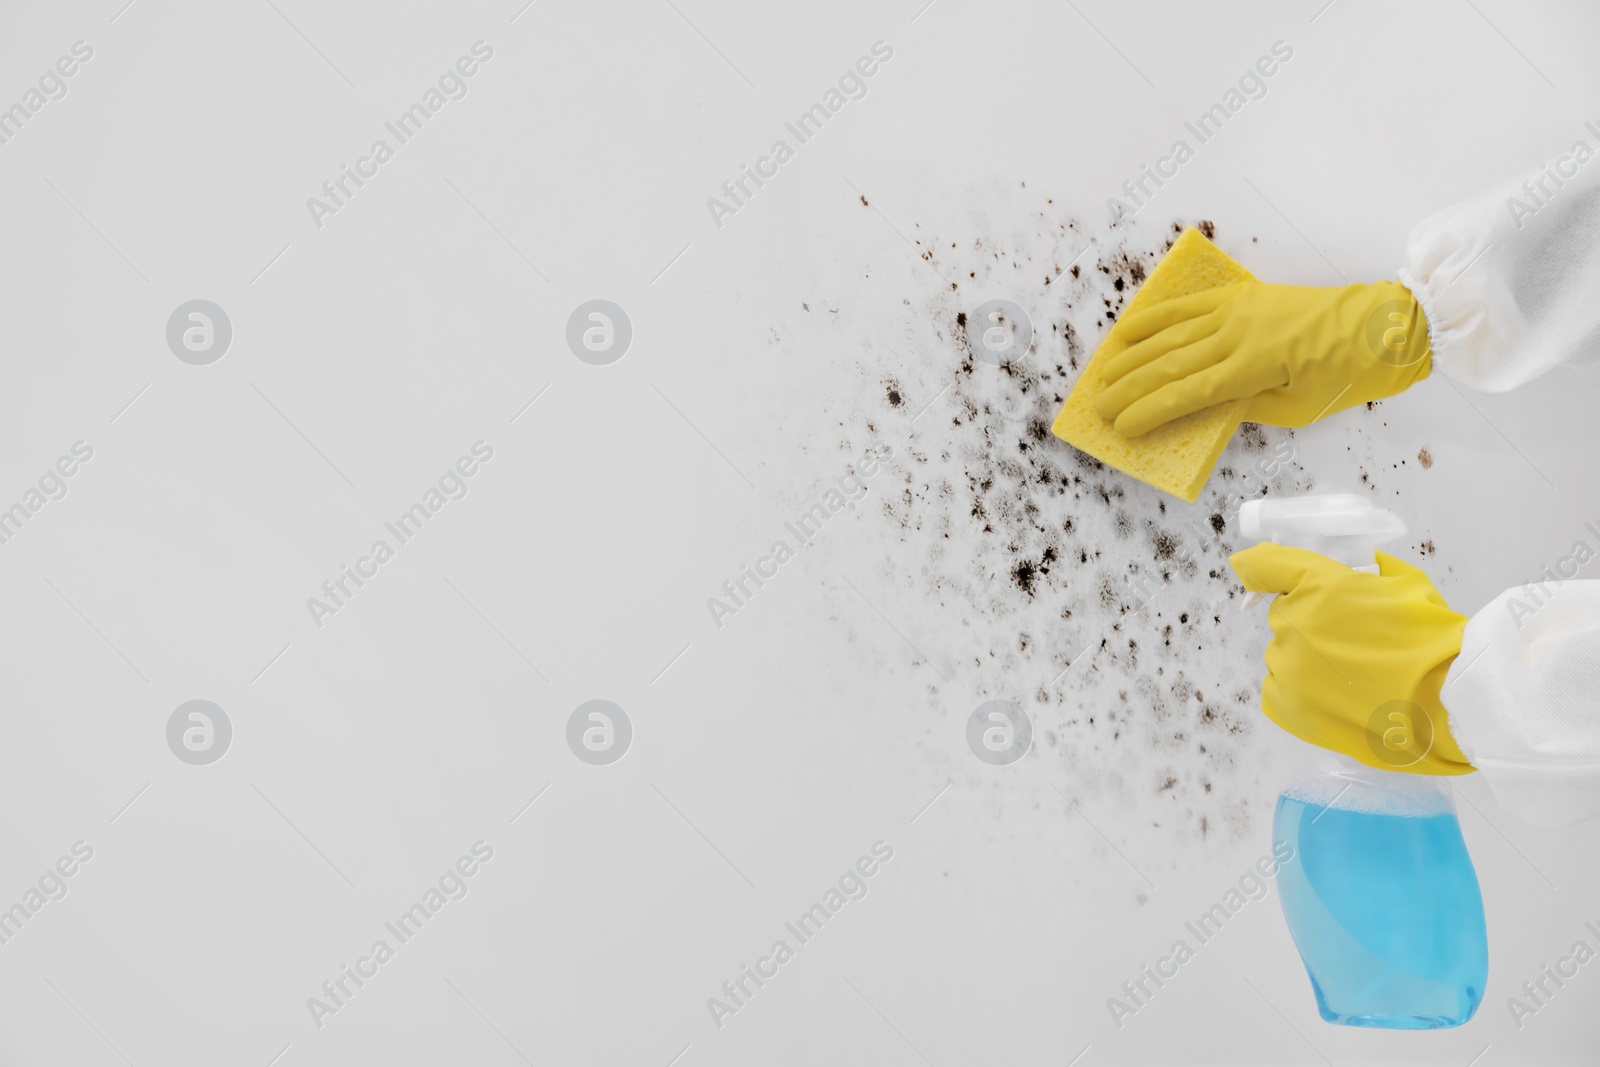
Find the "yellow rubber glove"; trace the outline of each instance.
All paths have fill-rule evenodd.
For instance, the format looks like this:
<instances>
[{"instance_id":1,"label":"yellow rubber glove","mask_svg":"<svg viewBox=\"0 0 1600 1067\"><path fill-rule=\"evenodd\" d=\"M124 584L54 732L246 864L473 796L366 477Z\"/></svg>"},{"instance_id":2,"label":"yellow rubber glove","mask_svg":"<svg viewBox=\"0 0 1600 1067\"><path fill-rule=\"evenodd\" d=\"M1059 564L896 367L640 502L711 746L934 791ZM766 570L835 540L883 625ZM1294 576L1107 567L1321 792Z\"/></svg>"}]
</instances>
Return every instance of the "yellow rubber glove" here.
<instances>
[{"instance_id":1,"label":"yellow rubber glove","mask_svg":"<svg viewBox=\"0 0 1600 1067\"><path fill-rule=\"evenodd\" d=\"M1245 420L1295 428L1357 404L1394 395L1427 376L1432 366L1428 327L1420 304L1405 286L1391 281L1331 288L1273 285L1252 281L1231 284L1161 303L1127 316L1121 326L1133 343L1107 364L1102 374L1110 385L1097 401L1098 410L1122 434L1136 437L1179 417L1228 400L1252 398Z\"/></svg>"},{"instance_id":2,"label":"yellow rubber glove","mask_svg":"<svg viewBox=\"0 0 1600 1067\"><path fill-rule=\"evenodd\" d=\"M1362 573L1314 552L1265 542L1235 554L1229 560L1248 591L1277 594L1267 610L1274 635L1266 650L1267 675L1262 688L1262 709L1272 721L1304 740L1381 769L1439 775L1465 774L1474 770L1450 733L1447 713L1438 697L1447 672L1460 650L1466 618L1450 609L1423 571L1386 553L1377 552L1380 574Z\"/></svg>"}]
</instances>

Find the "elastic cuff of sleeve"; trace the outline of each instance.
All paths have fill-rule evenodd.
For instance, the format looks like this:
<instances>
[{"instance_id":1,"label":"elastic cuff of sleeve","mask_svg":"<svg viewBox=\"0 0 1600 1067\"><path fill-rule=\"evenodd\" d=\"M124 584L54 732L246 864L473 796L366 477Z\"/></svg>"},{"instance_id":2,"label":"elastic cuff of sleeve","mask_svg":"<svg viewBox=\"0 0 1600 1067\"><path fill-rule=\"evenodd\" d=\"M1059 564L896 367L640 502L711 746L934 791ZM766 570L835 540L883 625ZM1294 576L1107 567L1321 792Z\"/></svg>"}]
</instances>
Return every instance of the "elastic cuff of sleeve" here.
<instances>
[{"instance_id":1,"label":"elastic cuff of sleeve","mask_svg":"<svg viewBox=\"0 0 1600 1067\"><path fill-rule=\"evenodd\" d=\"M1451 378L1448 369L1439 363L1441 335L1446 332L1442 319L1434 301L1426 286L1412 275L1404 266L1397 273L1397 279L1417 301L1423 313L1428 332L1428 357L1424 360L1425 370L1418 378L1425 378L1433 366L1441 366L1441 371Z\"/></svg>"}]
</instances>

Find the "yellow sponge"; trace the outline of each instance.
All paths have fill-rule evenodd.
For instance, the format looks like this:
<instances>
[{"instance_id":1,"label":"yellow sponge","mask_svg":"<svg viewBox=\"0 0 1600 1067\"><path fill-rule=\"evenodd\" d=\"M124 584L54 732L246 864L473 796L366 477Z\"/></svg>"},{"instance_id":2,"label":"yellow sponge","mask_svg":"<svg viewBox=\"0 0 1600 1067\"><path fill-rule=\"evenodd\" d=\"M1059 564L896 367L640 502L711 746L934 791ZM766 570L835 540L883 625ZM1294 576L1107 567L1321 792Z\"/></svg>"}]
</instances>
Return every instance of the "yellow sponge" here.
<instances>
[{"instance_id":1,"label":"yellow sponge","mask_svg":"<svg viewBox=\"0 0 1600 1067\"><path fill-rule=\"evenodd\" d=\"M1080 376L1053 425L1053 434L1114 468L1191 503L1195 501L1228 442L1240 424L1250 401L1244 399L1225 402L1176 420L1135 439L1121 435L1095 409L1094 402L1107 386L1100 373L1108 361L1127 347L1119 320L1098 348ZM1126 307L1124 315L1176 297L1255 278L1196 229L1185 230Z\"/></svg>"}]
</instances>

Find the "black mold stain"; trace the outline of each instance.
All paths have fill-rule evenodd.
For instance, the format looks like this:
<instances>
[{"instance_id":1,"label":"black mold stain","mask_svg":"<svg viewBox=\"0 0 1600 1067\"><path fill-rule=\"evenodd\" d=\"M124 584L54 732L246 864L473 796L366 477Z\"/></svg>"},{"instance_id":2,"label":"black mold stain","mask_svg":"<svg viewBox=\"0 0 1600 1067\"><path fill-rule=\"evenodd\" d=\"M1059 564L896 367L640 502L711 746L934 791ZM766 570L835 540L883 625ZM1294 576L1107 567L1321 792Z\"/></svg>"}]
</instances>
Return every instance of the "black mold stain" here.
<instances>
[{"instance_id":1,"label":"black mold stain","mask_svg":"<svg viewBox=\"0 0 1600 1067\"><path fill-rule=\"evenodd\" d=\"M902 624L947 679L921 667L905 668L933 709L947 714L949 694L1022 700L1042 743L1037 755L1070 774L1069 796L1109 806L1161 802L1161 833L1148 835L1151 853L1170 859L1174 841L1233 840L1259 831L1274 792L1248 749L1268 736L1258 710L1265 628L1260 619L1227 609L1240 588L1227 562L1229 522L1240 499L1308 489L1311 481L1278 451L1291 431L1244 424L1195 505L1171 498L1055 438L1049 428L1093 351L1172 242L1166 231L1126 227L1087 255L1075 220L1033 202L1031 235L994 223L981 238L961 232L936 235L918 225L919 248L948 276L972 278L974 291L1012 298L1032 317L1034 345L1027 355L1002 368L975 360L967 333L973 298L956 297L918 264L920 289L906 294L902 309L916 318L904 336L934 341L914 362L883 357L860 384L885 390L890 411L861 436L892 442L899 465L871 515L889 542L878 567L902 599L878 607ZM931 721L924 747L929 760L949 757ZM902 405L907 395L934 405L912 426ZM989 796L1014 798L1009 786L982 779ZM1196 227L1212 239L1216 228L1207 220Z\"/></svg>"}]
</instances>

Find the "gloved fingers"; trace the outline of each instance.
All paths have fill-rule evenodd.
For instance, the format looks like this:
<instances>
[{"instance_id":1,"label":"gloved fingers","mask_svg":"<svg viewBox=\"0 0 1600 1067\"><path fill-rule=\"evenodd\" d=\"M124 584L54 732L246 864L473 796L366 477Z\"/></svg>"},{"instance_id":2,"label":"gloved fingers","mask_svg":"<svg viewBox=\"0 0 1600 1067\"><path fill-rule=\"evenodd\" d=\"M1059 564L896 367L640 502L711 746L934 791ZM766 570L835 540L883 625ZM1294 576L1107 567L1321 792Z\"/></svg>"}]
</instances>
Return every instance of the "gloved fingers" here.
<instances>
[{"instance_id":1,"label":"gloved fingers","mask_svg":"<svg viewBox=\"0 0 1600 1067\"><path fill-rule=\"evenodd\" d=\"M1131 437L1139 436L1176 419L1204 409L1223 401L1253 396L1280 383L1281 369L1271 361L1239 357L1223 359L1186 377L1171 381L1136 399L1117 416L1115 426L1118 432Z\"/></svg>"},{"instance_id":2,"label":"gloved fingers","mask_svg":"<svg viewBox=\"0 0 1600 1067\"><path fill-rule=\"evenodd\" d=\"M1427 573L1414 565L1384 552L1379 551L1375 553L1379 568L1379 574L1383 577L1404 579L1416 586L1425 600L1437 606L1450 610L1448 604L1433 584Z\"/></svg>"},{"instance_id":3,"label":"gloved fingers","mask_svg":"<svg viewBox=\"0 0 1600 1067\"><path fill-rule=\"evenodd\" d=\"M1343 720L1335 709L1321 700L1320 695L1345 689L1349 686L1331 670L1319 672L1314 680L1305 677L1306 660L1303 653L1293 652L1281 638L1275 638L1268 650L1267 660L1270 672L1262 687L1262 710L1276 725L1307 743L1362 760L1365 724Z\"/></svg>"},{"instance_id":4,"label":"gloved fingers","mask_svg":"<svg viewBox=\"0 0 1600 1067\"><path fill-rule=\"evenodd\" d=\"M1167 352L1145 365L1132 370L1107 388L1096 401L1096 408L1104 418L1115 419L1132 404L1166 386L1191 377L1215 365L1226 356L1227 349L1215 335ZM1180 326L1150 340L1158 342L1186 327Z\"/></svg>"},{"instance_id":5,"label":"gloved fingers","mask_svg":"<svg viewBox=\"0 0 1600 1067\"><path fill-rule=\"evenodd\" d=\"M1191 319L1207 315L1235 297L1240 286L1248 283L1235 283L1168 300L1126 315L1121 320L1119 324L1123 336L1132 344L1153 336L1168 328Z\"/></svg>"},{"instance_id":6,"label":"gloved fingers","mask_svg":"<svg viewBox=\"0 0 1600 1067\"><path fill-rule=\"evenodd\" d=\"M1315 723L1295 703L1291 695L1295 689L1281 685L1277 675L1269 675L1263 682L1261 697L1261 709L1268 719L1280 728L1296 737L1313 744L1319 743L1317 739L1318 733Z\"/></svg>"},{"instance_id":7,"label":"gloved fingers","mask_svg":"<svg viewBox=\"0 0 1600 1067\"><path fill-rule=\"evenodd\" d=\"M1379 569L1380 575L1387 577L1420 577L1431 586L1431 581L1422 570L1409 562L1378 550L1375 554Z\"/></svg>"},{"instance_id":8,"label":"gloved fingers","mask_svg":"<svg viewBox=\"0 0 1600 1067\"><path fill-rule=\"evenodd\" d=\"M1273 543L1263 542L1229 556L1230 564L1246 589L1251 592L1289 594L1310 577L1347 575L1352 573L1347 566L1310 550ZM1281 610L1274 601L1274 614Z\"/></svg>"},{"instance_id":9,"label":"gloved fingers","mask_svg":"<svg viewBox=\"0 0 1600 1067\"><path fill-rule=\"evenodd\" d=\"M1192 345L1214 334L1220 325L1219 314L1214 313L1185 320L1131 345L1108 362L1101 371L1101 376L1108 384L1117 382L1126 376L1175 351Z\"/></svg>"}]
</instances>

